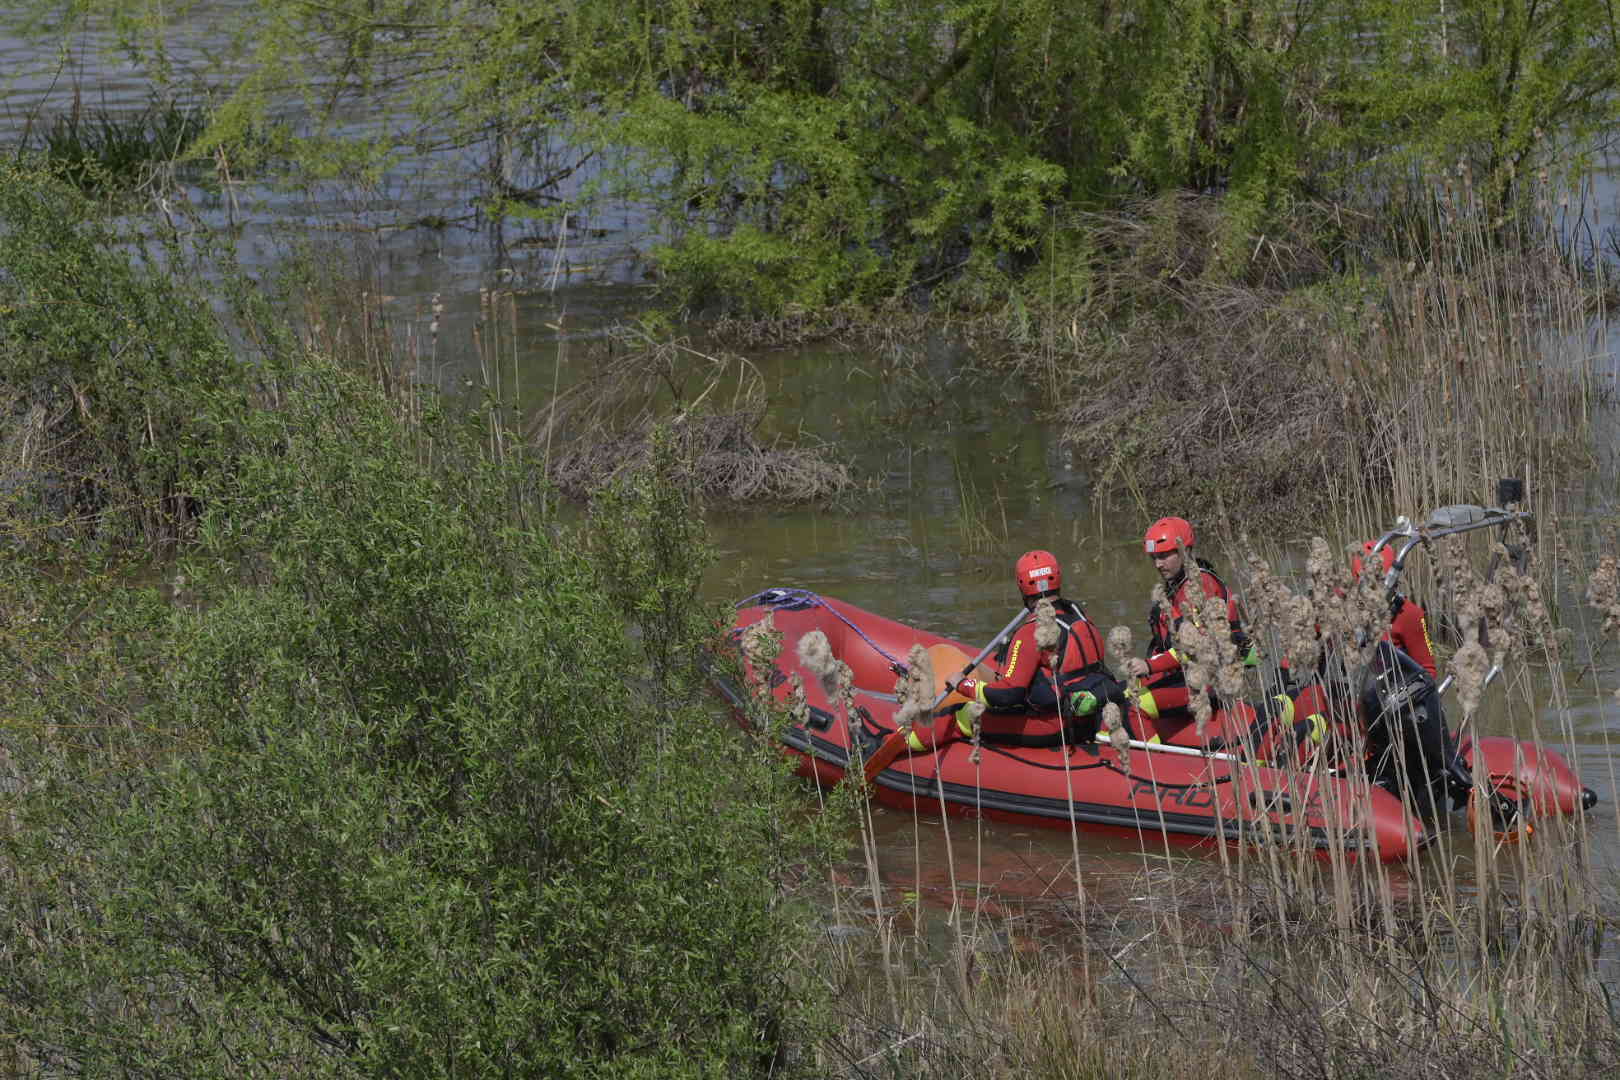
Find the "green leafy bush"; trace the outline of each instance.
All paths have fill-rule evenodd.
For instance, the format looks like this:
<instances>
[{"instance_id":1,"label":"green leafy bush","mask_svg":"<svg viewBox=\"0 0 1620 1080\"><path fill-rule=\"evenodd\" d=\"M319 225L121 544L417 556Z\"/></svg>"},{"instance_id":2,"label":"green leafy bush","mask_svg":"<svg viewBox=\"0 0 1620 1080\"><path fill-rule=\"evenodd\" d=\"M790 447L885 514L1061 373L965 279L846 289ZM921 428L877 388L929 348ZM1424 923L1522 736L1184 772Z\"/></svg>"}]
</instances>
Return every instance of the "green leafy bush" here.
<instances>
[{"instance_id":1,"label":"green leafy bush","mask_svg":"<svg viewBox=\"0 0 1620 1080\"><path fill-rule=\"evenodd\" d=\"M0 165L0 411L26 448L8 485L18 502L31 505L31 521L57 523L73 533L111 540L173 538L186 528L197 507L185 479L206 458L220 453L231 418L245 406L249 371L230 346L206 295L183 275L183 253L172 247L156 253L108 228L95 205L47 170L9 161Z\"/></svg>"},{"instance_id":2,"label":"green leafy bush","mask_svg":"<svg viewBox=\"0 0 1620 1080\"><path fill-rule=\"evenodd\" d=\"M451 420L429 412L419 429L402 428L373 389L322 365L305 365L274 387L282 407L243 414L238 457L198 482L204 513L197 542L180 563L178 603L163 606L153 590L88 580L66 594L11 572L0 600L46 629L8 642L35 677L5 688L7 759L16 789L5 847L0 1012L23 1060L89 1074L738 1076L767 1071L810 1010L788 967L799 928L781 893L789 870L831 834L790 826L795 789L774 750L752 748L694 703L696 651L715 614L690 605L702 560L701 527L666 476L628 480L594 519L614 543L522 513L533 492L522 466L483 463ZM66 658L59 669L40 663L45 646Z\"/></svg>"}]
</instances>

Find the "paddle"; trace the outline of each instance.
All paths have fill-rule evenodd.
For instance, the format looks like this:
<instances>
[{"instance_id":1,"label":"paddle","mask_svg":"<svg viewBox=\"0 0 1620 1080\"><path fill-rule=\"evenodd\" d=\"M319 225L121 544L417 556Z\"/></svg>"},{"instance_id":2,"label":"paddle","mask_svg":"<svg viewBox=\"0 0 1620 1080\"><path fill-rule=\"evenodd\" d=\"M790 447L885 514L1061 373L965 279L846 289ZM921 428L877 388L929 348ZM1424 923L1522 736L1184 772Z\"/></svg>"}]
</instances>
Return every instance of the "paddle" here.
<instances>
[{"instance_id":1,"label":"paddle","mask_svg":"<svg viewBox=\"0 0 1620 1080\"><path fill-rule=\"evenodd\" d=\"M997 645L1017 628L1027 616L1027 611L1021 609L1008 624L971 660L966 663L955 677L943 676L943 686L928 712L930 719L952 693L955 682L973 673L983 659L993 651ZM906 730L899 728L890 734L866 762L863 771L865 780L869 783L907 748ZM934 645L928 650L932 658L953 654L952 659L964 655L958 650L951 646Z\"/></svg>"}]
</instances>

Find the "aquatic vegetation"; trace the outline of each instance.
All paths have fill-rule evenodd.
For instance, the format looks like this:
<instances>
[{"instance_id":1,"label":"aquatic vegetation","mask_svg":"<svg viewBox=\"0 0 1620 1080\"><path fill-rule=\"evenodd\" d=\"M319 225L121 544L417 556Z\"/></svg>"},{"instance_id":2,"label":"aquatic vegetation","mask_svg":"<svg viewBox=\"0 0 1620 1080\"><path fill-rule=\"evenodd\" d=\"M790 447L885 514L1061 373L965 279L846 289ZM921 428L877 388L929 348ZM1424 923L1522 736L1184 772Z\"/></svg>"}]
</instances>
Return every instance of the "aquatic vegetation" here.
<instances>
[{"instance_id":1,"label":"aquatic vegetation","mask_svg":"<svg viewBox=\"0 0 1620 1080\"><path fill-rule=\"evenodd\" d=\"M94 194L134 190L166 179L180 163L197 160L191 147L210 122L204 109L183 107L172 101L151 103L139 111L129 113L81 108L77 101L70 111L46 117L31 117L16 147L19 156L37 154L44 166L83 191Z\"/></svg>"},{"instance_id":2,"label":"aquatic vegetation","mask_svg":"<svg viewBox=\"0 0 1620 1080\"><path fill-rule=\"evenodd\" d=\"M1089 267L1095 285L1085 297L1032 290L1024 299L1037 328L1018 348L1017 370L1061 387L1053 413L1078 456L1092 462L1100 484L1125 496L1150 489L1169 504L1196 505L1212 498L1251 529L1292 519L1386 521L1396 506L1437 506L1466 491L1483 500L1498 477L1523 471L1549 478L1574 474L1594 462L1593 418L1611 404L1612 357L1587 342L1603 338L1609 302L1608 271L1568 245L1556 229L1552 191L1537 187L1534 206L1496 229L1482 199L1449 175L1436 175L1429 200L1412 205L1408 218L1352 216L1337 270L1311 262L1305 242L1280 254L1273 268L1241 281L1212 279L1198 270L1222 204L1211 198L1166 210L1159 202L1074 220L1096 240ZM1144 231L1169 237L1159 262L1137 254ZM1319 208L1300 208L1295 228L1306 230ZM1545 507L1549 483L1535 496Z\"/></svg>"},{"instance_id":3,"label":"aquatic vegetation","mask_svg":"<svg viewBox=\"0 0 1620 1080\"><path fill-rule=\"evenodd\" d=\"M854 486L852 472L828 447L811 441L764 437L760 431L767 412L763 382L750 362L736 355L703 353L678 336L658 337L627 327L621 329L629 349L616 352L600 375L564 391L533 416L525 435L530 444L545 451L543 463L550 481L565 495L586 499L623 471L636 469L649 459L655 430L673 442L689 481L704 498L739 504L803 502L833 498Z\"/></svg>"},{"instance_id":4,"label":"aquatic vegetation","mask_svg":"<svg viewBox=\"0 0 1620 1080\"><path fill-rule=\"evenodd\" d=\"M27 505L32 528L109 545L176 540L190 532L200 509L190 484L202 457L228 453L235 420L251 395L250 372L230 343L208 293L189 275L178 250L128 249L94 204L49 171L14 162L0 164L0 304L0 394L17 406L5 418L28 465L12 479L13 509Z\"/></svg>"}]
</instances>

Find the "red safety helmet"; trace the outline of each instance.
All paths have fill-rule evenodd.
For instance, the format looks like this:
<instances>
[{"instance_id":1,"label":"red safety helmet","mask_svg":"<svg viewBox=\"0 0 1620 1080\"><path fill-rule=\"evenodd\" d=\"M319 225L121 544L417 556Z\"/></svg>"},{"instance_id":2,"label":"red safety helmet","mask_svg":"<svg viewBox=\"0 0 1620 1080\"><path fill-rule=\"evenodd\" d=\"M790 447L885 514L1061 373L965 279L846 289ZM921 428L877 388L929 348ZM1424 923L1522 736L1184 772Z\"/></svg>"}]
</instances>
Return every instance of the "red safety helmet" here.
<instances>
[{"instance_id":1,"label":"red safety helmet","mask_svg":"<svg viewBox=\"0 0 1620 1080\"><path fill-rule=\"evenodd\" d=\"M1393 568L1396 556L1393 546L1387 545L1378 551L1382 564L1382 573L1386 574ZM1351 566L1353 577L1361 578L1363 571L1363 560L1362 555L1353 555L1351 559ZM1362 554L1370 553L1376 541L1365 541L1362 546Z\"/></svg>"},{"instance_id":2,"label":"red safety helmet","mask_svg":"<svg viewBox=\"0 0 1620 1080\"><path fill-rule=\"evenodd\" d=\"M1060 565L1054 555L1044 550L1032 550L1020 556L1015 565L1015 577L1021 594L1026 597L1037 597L1059 592L1061 585L1062 573Z\"/></svg>"},{"instance_id":3,"label":"red safety helmet","mask_svg":"<svg viewBox=\"0 0 1620 1080\"><path fill-rule=\"evenodd\" d=\"M1145 551L1150 555L1166 553L1176 550L1178 540L1184 548L1193 548L1195 541L1195 533L1190 523L1183 518L1175 517L1164 517L1153 523L1145 534Z\"/></svg>"}]
</instances>

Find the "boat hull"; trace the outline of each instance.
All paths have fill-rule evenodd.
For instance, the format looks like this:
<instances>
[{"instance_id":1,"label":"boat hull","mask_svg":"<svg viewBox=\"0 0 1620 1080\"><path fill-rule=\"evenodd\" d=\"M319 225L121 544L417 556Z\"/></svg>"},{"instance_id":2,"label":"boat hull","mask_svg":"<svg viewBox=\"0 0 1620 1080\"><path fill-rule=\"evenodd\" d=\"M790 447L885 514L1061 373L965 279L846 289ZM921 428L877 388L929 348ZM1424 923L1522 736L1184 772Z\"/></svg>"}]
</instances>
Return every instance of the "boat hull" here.
<instances>
[{"instance_id":1,"label":"boat hull","mask_svg":"<svg viewBox=\"0 0 1620 1080\"><path fill-rule=\"evenodd\" d=\"M1570 815L1592 807L1598 801L1595 792L1583 785L1566 759L1554 749L1504 736L1482 736L1460 740L1458 750L1463 760L1476 775L1483 771L1491 788L1529 807L1535 816Z\"/></svg>"},{"instance_id":2,"label":"boat hull","mask_svg":"<svg viewBox=\"0 0 1620 1080\"><path fill-rule=\"evenodd\" d=\"M977 816L1022 825L1127 833L1144 843L1191 842L1305 846L1322 855L1398 861L1427 845L1432 835L1396 796L1361 779L1285 770L1175 748L1119 750L1105 744L1068 747L1031 748L957 742L933 753L902 754L872 780L872 797L889 806L957 816ZM743 631L769 615L783 639L772 670L755 670L744 657L745 687L722 686L746 724L754 693L788 704L802 689L801 722L785 729L784 748L798 759L800 773L828 786L844 779L894 731L896 663L903 663L912 645L943 646L935 655L971 657L972 650L948 638L916 629L831 598L774 589L738 613L731 639L741 645ZM854 678L853 709L833 699L798 657L797 642L817 629L826 635L833 655L849 664Z\"/></svg>"}]
</instances>

